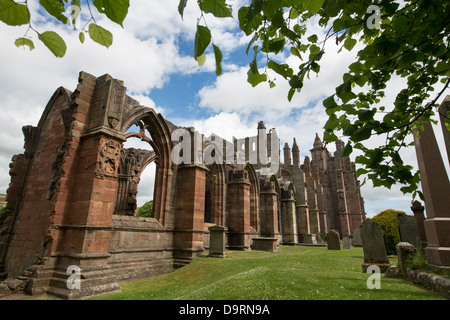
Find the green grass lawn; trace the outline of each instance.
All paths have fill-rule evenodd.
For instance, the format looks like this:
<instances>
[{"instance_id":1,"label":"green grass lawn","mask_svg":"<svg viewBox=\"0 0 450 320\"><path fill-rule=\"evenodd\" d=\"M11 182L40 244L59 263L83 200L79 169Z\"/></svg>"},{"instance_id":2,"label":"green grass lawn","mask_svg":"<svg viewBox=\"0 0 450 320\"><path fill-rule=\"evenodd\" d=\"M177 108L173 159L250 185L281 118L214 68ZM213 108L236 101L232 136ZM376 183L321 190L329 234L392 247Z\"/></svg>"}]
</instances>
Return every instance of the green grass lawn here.
<instances>
[{"instance_id":1,"label":"green grass lawn","mask_svg":"<svg viewBox=\"0 0 450 320\"><path fill-rule=\"evenodd\" d=\"M121 293L97 297L93 299L106 300L150 300L154 299L163 300L199 300L203 299L214 300L323 300L327 299L338 300L390 300L445 299L440 295L404 280L388 278L381 275L381 289L368 289L366 284L369 274L362 273L361 265L363 261L362 247L337 251L329 250L325 247L282 246L275 252L252 251L248 252L228 251L225 259L199 257L195 258L192 263L171 273L157 277L120 283ZM390 257L391 264L397 264L396 257Z\"/></svg>"}]
</instances>

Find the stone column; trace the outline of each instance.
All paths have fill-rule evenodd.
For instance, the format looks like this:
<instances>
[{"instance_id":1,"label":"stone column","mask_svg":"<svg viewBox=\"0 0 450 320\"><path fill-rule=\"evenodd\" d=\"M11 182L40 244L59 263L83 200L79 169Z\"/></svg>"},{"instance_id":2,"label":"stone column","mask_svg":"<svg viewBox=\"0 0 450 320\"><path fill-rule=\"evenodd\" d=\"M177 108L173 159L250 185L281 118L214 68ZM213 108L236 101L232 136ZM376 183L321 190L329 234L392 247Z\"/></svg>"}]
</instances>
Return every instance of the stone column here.
<instances>
[{"instance_id":1,"label":"stone column","mask_svg":"<svg viewBox=\"0 0 450 320\"><path fill-rule=\"evenodd\" d=\"M279 237L278 220L278 195L275 190L275 186L271 180L267 179L268 180L262 179L260 189L260 213L261 221L260 230L261 236L266 237Z\"/></svg>"},{"instance_id":2,"label":"stone column","mask_svg":"<svg viewBox=\"0 0 450 320\"><path fill-rule=\"evenodd\" d=\"M414 139L421 180L422 189L425 199L425 205L427 216L424 225L428 245L425 249L427 260L431 266L446 269L450 268L450 212L449 207L450 184L434 134L431 124L432 123L428 122L424 124L424 131L414 133ZM416 135L420 134L420 138Z\"/></svg>"},{"instance_id":3,"label":"stone column","mask_svg":"<svg viewBox=\"0 0 450 320\"><path fill-rule=\"evenodd\" d=\"M295 208L296 208L295 204L295 200L291 191L292 190L282 190L281 209L282 234L282 238L283 244L294 244L298 242L297 234L297 230Z\"/></svg>"},{"instance_id":4,"label":"stone column","mask_svg":"<svg viewBox=\"0 0 450 320\"><path fill-rule=\"evenodd\" d=\"M247 171L241 170L236 171L230 171L229 176L227 202L228 215L227 219L228 229L228 248L238 250L249 250L251 245L250 230L250 184Z\"/></svg>"},{"instance_id":5,"label":"stone column","mask_svg":"<svg viewBox=\"0 0 450 320\"><path fill-rule=\"evenodd\" d=\"M204 220L206 176L207 167L201 164L185 164L178 166L177 177L177 194L175 208L176 216L175 225L174 244L175 248L174 253L174 267L180 267L187 264L197 255L203 252Z\"/></svg>"}]
</instances>

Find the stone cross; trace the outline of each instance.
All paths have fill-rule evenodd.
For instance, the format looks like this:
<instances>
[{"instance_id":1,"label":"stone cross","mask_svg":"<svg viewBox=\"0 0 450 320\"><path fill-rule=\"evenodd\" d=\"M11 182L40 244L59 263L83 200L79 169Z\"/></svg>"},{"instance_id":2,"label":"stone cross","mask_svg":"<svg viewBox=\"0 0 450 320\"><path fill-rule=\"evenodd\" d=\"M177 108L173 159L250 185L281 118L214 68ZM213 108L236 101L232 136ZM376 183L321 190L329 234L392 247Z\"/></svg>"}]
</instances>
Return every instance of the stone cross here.
<instances>
[{"instance_id":1,"label":"stone cross","mask_svg":"<svg viewBox=\"0 0 450 320\"><path fill-rule=\"evenodd\" d=\"M361 225L360 230L361 237L363 245L364 258L364 262L362 266L363 272L366 272L368 267L371 265L376 265L380 268L380 272L384 273L390 265L389 264L389 260L387 256L386 250L383 237L383 231L379 225L374 221L370 219L366 219Z\"/></svg>"}]
</instances>

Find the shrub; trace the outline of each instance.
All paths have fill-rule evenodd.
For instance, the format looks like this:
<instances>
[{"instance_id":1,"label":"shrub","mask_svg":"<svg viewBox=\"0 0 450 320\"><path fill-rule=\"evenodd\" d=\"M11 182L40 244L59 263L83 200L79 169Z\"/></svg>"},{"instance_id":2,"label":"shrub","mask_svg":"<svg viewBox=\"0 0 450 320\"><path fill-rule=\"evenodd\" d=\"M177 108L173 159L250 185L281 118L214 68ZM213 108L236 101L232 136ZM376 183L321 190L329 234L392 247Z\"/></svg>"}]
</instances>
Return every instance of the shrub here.
<instances>
[{"instance_id":1,"label":"shrub","mask_svg":"<svg viewBox=\"0 0 450 320\"><path fill-rule=\"evenodd\" d=\"M153 200L149 200L151 201L146 202L143 206L139 208L137 213L134 215L137 217L152 217L153 215Z\"/></svg>"},{"instance_id":2,"label":"shrub","mask_svg":"<svg viewBox=\"0 0 450 320\"><path fill-rule=\"evenodd\" d=\"M405 212L392 209L387 209L378 214L371 219L376 222L382 229L384 233L384 239L387 255L396 255L396 244L400 243L400 238L398 222L398 216L407 214Z\"/></svg>"}]
</instances>

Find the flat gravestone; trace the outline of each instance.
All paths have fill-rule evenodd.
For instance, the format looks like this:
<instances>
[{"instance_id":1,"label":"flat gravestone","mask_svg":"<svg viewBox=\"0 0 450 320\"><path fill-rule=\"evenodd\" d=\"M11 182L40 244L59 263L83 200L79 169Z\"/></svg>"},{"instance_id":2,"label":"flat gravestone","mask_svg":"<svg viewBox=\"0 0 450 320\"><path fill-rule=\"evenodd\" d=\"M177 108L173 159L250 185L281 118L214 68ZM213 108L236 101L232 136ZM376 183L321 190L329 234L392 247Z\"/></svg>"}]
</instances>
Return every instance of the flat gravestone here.
<instances>
[{"instance_id":1,"label":"flat gravestone","mask_svg":"<svg viewBox=\"0 0 450 320\"><path fill-rule=\"evenodd\" d=\"M352 244L355 247L361 247L363 246L362 241L360 234L360 230L359 229L355 229L353 233Z\"/></svg>"},{"instance_id":2,"label":"flat gravestone","mask_svg":"<svg viewBox=\"0 0 450 320\"><path fill-rule=\"evenodd\" d=\"M348 238L344 238L343 240L342 238L342 248L345 249L351 249L352 243L352 239Z\"/></svg>"},{"instance_id":3,"label":"flat gravestone","mask_svg":"<svg viewBox=\"0 0 450 320\"><path fill-rule=\"evenodd\" d=\"M407 242L413 245L417 249L421 249L421 241L419 232L416 219L414 216L406 215L402 215L398 217L399 230L401 242Z\"/></svg>"},{"instance_id":4,"label":"flat gravestone","mask_svg":"<svg viewBox=\"0 0 450 320\"><path fill-rule=\"evenodd\" d=\"M362 266L363 272L366 272L368 267L371 265L376 265L380 268L380 272L384 273L387 269L390 266L385 247L383 236L383 231L379 225L374 221L370 219L366 219L362 224L360 228L360 233L363 245L364 258L364 262Z\"/></svg>"},{"instance_id":5,"label":"flat gravestone","mask_svg":"<svg viewBox=\"0 0 450 320\"><path fill-rule=\"evenodd\" d=\"M331 230L331 231L327 233L327 248L330 250L341 250L340 240L339 233L334 230Z\"/></svg>"}]
</instances>

